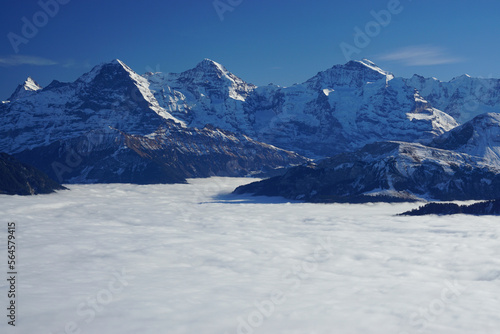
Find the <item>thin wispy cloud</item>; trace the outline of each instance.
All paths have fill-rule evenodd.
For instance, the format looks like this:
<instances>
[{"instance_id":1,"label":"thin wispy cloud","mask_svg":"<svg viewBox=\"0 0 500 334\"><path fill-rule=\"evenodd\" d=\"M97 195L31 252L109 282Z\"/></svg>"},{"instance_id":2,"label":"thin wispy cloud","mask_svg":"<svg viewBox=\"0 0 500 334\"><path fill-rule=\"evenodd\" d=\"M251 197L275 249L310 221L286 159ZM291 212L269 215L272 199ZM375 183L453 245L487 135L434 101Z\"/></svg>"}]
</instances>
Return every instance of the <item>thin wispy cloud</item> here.
<instances>
[{"instance_id":1,"label":"thin wispy cloud","mask_svg":"<svg viewBox=\"0 0 500 334\"><path fill-rule=\"evenodd\" d=\"M448 53L444 48L428 45L420 45L416 46L411 46L398 49L393 52L380 56L381 61L382 60L398 61L408 66L426 66L448 64L461 62L463 59L448 54Z\"/></svg>"},{"instance_id":2,"label":"thin wispy cloud","mask_svg":"<svg viewBox=\"0 0 500 334\"><path fill-rule=\"evenodd\" d=\"M34 56L22 55L11 55L9 56L0 56L0 66L6 67L26 65L41 66L49 66L59 64L52 60L46 58Z\"/></svg>"}]
</instances>

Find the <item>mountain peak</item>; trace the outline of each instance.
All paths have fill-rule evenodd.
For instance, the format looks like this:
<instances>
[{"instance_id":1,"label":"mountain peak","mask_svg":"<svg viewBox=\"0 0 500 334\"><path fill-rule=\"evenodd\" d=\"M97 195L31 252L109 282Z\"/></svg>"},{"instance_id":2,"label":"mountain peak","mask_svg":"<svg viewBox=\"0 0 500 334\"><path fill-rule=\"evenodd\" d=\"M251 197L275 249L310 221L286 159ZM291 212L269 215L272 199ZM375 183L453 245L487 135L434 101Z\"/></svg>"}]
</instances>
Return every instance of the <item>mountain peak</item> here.
<instances>
[{"instance_id":1,"label":"mountain peak","mask_svg":"<svg viewBox=\"0 0 500 334\"><path fill-rule=\"evenodd\" d=\"M394 78L392 74L386 71L385 71L379 67L373 62L365 58L363 60L357 61L358 60L348 62L346 65L351 65L357 64L362 65L362 66L371 70L379 73L387 77L391 77L391 79Z\"/></svg>"},{"instance_id":2,"label":"mountain peak","mask_svg":"<svg viewBox=\"0 0 500 334\"><path fill-rule=\"evenodd\" d=\"M225 74L228 72L223 65L212 60L207 58L206 58L196 65L195 69L203 71L216 71Z\"/></svg>"},{"instance_id":3,"label":"mountain peak","mask_svg":"<svg viewBox=\"0 0 500 334\"><path fill-rule=\"evenodd\" d=\"M78 81L88 83L94 80L95 78L104 73L108 73L112 76L119 74L124 74L128 76L134 76L134 77L138 76L132 69L119 59L115 59L108 62L104 62L94 67L91 71L86 73L79 78Z\"/></svg>"},{"instance_id":4,"label":"mountain peak","mask_svg":"<svg viewBox=\"0 0 500 334\"><path fill-rule=\"evenodd\" d=\"M450 82L456 81L460 81L467 80L473 78L469 75L467 74L463 74L457 77L454 77Z\"/></svg>"},{"instance_id":5,"label":"mountain peak","mask_svg":"<svg viewBox=\"0 0 500 334\"><path fill-rule=\"evenodd\" d=\"M256 88L252 84L248 84L243 80L227 70L224 66L210 59L206 58L193 68L179 74L170 74L171 78L175 78L175 80L179 80L187 82L204 83L210 82L212 84L216 86L233 87L239 86L238 90L242 89L246 91Z\"/></svg>"},{"instance_id":6,"label":"mountain peak","mask_svg":"<svg viewBox=\"0 0 500 334\"><path fill-rule=\"evenodd\" d=\"M481 157L500 167L500 146L498 142L500 135L500 114L496 113L485 113L477 116L471 120L434 139L431 145L442 149L453 150L459 152Z\"/></svg>"},{"instance_id":7,"label":"mountain peak","mask_svg":"<svg viewBox=\"0 0 500 334\"><path fill-rule=\"evenodd\" d=\"M23 84L18 85L18 86L14 92L8 99L8 101L13 101L31 94L43 88L34 80L29 76L25 81Z\"/></svg>"},{"instance_id":8,"label":"mountain peak","mask_svg":"<svg viewBox=\"0 0 500 334\"><path fill-rule=\"evenodd\" d=\"M113 66L119 67L124 69L128 72L130 73L131 72L135 73L131 68L122 61L119 59L113 59L111 62L107 63L108 65Z\"/></svg>"},{"instance_id":9,"label":"mountain peak","mask_svg":"<svg viewBox=\"0 0 500 334\"><path fill-rule=\"evenodd\" d=\"M382 79L386 82L393 79L393 75L381 69L371 61L366 59L360 60L362 61L353 60L341 65L335 65L331 68L325 71L320 72L315 76L308 80L307 83L318 89L321 88L326 88L343 87L347 86L352 87L360 87L367 83L378 81Z\"/></svg>"},{"instance_id":10,"label":"mountain peak","mask_svg":"<svg viewBox=\"0 0 500 334\"><path fill-rule=\"evenodd\" d=\"M36 91L43 88L38 84L38 83L29 76L25 81L23 85L24 89L27 90L32 91Z\"/></svg>"},{"instance_id":11,"label":"mountain peak","mask_svg":"<svg viewBox=\"0 0 500 334\"><path fill-rule=\"evenodd\" d=\"M487 132L493 128L498 128L499 131L500 129L500 114L498 113L494 113L490 112L492 113L484 113L479 115L475 117L471 120L465 123L464 124L464 125L469 124L471 124L477 132L478 131L483 132Z\"/></svg>"},{"instance_id":12,"label":"mountain peak","mask_svg":"<svg viewBox=\"0 0 500 334\"><path fill-rule=\"evenodd\" d=\"M111 64L118 64L123 66L124 65L125 65L121 60L116 58L109 62Z\"/></svg>"}]
</instances>

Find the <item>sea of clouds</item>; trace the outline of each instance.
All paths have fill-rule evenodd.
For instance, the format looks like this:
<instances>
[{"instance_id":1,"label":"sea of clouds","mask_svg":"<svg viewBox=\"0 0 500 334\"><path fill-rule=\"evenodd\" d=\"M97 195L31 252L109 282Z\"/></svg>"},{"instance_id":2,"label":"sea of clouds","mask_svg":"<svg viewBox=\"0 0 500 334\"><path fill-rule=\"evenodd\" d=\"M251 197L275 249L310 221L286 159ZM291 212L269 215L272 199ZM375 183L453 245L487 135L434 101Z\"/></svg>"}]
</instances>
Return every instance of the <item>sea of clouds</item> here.
<instances>
[{"instance_id":1,"label":"sea of clouds","mask_svg":"<svg viewBox=\"0 0 500 334\"><path fill-rule=\"evenodd\" d=\"M243 178L190 179L188 184L143 186L126 184L70 185L71 190L49 195L26 197L0 195L0 215L3 227L0 231L0 249L4 251L2 271L7 273L7 222L17 222L18 269L17 327L7 325L7 280L0 281L0 302L3 313L0 328L1 333L90 333L94 334L201 333L323 334L342 333L496 333L500 327L500 241L500 217L448 216L402 217L395 214L414 208L420 204L307 204L276 198L229 195L234 188L251 180Z\"/></svg>"}]
</instances>

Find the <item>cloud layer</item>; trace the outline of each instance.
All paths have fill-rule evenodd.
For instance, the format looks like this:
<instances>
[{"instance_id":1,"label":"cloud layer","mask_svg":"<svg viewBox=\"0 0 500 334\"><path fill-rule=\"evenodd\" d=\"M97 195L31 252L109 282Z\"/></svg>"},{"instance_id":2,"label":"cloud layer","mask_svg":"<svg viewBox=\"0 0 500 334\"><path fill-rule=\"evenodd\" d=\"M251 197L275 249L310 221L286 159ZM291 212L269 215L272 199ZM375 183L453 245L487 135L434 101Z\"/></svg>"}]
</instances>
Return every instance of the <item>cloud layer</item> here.
<instances>
[{"instance_id":1,"label":"cloud layer","mask_svg":"<svg viewBox=\"0 0 500 334\"><path fill-rule=\"evenodd\" d=\"M13 66L27 65L40 66L49 66L59 64L52 60L46 58L34 56L20 55L11 55L9 56L0 56L0 66L8 67Z\"/></svg>"},{"instance_id":2,"label":"cloud layer","mask_svg":"<svg viewBox=\"0 0 500 334\"><path fill-rule=\"evenodd\" d=\"M426 66L448 64L462 62L461 58L452 56L448 54L444 48L428 45L420 45L418 46L411 46L398 49L390 53L382 55L379 59L386 60L397 61L409 66Z\"/></svg>"}]
</instances>

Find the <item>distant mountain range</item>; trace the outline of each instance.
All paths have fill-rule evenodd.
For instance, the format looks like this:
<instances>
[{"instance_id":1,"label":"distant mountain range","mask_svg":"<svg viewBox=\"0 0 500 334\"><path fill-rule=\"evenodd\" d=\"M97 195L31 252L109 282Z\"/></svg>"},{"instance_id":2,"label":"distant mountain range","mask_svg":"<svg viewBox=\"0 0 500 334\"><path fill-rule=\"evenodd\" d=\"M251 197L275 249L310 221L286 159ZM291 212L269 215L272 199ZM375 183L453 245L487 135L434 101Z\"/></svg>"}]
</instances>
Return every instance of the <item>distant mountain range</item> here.
<instances>
[{"instance_id":1,"label":"distant mountain range","mask_svg":"<svg viewBox=\"0 0 500 334\"><path fill-rule=\"evenodd\" d=\"M281 196L292 199L300 199L312 202L363 202L388 201L500 199L500 114L488 113L477 116L470 121L447 132L425 145L414 143L390 141L369 144L357 151L339 154L315 164L293 168L283 175L237 188L234 193L253 193L258 195Z\"/></svg>"},{"instance_id":2,"label":"distant mountain range","mask_svg":"<svg viewBox=\"0 0 500 334\"><path fill-rule=\"evenodd\" d=\"M0 104L0 150L35 166L60 182L75 183L114 182L155 183L182 182L189 177L204 177L214 175L242 176L300 165L283 176L299 180L302 172L309 175L303 189L296 184L294 189L276 187L273 191L286 197L317 201L346 200L353 201L377 198L470 198L496 196L493 187L500 164L499 115L491 112L500 111L500 80L473 78L465 75L446 82L416 75L409 79L395 77L368 60L352 61L320 72L305 82L288 87L272 85L258 87L241 79L216 62L206 59L183 73L147 73L140 76L120 60L98 65L72 83L53 82L43 88L30 77L8 99ZM333 157L312 165L309 159ZM328 190L318 188L312 184L330 185ZM468 183L481 185L470 188L459 185ZM254 190L262 194L265 187Z\"/></svg>"},{"instance_id":3,"label":"distant mountain range","mask_svg":"<svg viewBox=\"0 0 500 334\"><path fill-rule=\"evenodd\" d=\"M193 69L179 74L149 73L145 75L159 104L173 116L189 126L200 127L208 123L220 128L239 133L244 133L258 140L311 157L322 157L359 148L370 142L384 140L424 141L429 140L455 127L457 123L452 117L434 108L403 79L397 78L368 61L351 61L344 65L338 65L316 75L302 84L286 87L271 85L260 87L247 83L228 71L221 65L206 58Z\"/></svg>"},{"instance_id":4,"label":"distant mountain range","mask_svg":"<svg viewBox=\"0 0 500 334\"><path fill-rule=\"evenodd\" d=\"M309 160L305 157L255 140L242 133L235 134L209 125L201 129L186 127L185 122L174 117L159 105L151 90L149 81L136 73L119 60L97 66L72 83L53 82L43 89L30 78L24 84L18 87L9 101L0 104L0 151L14 154L22 161L34 165L59 182L70 183L119 182L146 183L161 183L184 182L187 177L230 176L242 176L300 164Z\"/></svg>"}]
</instances>

